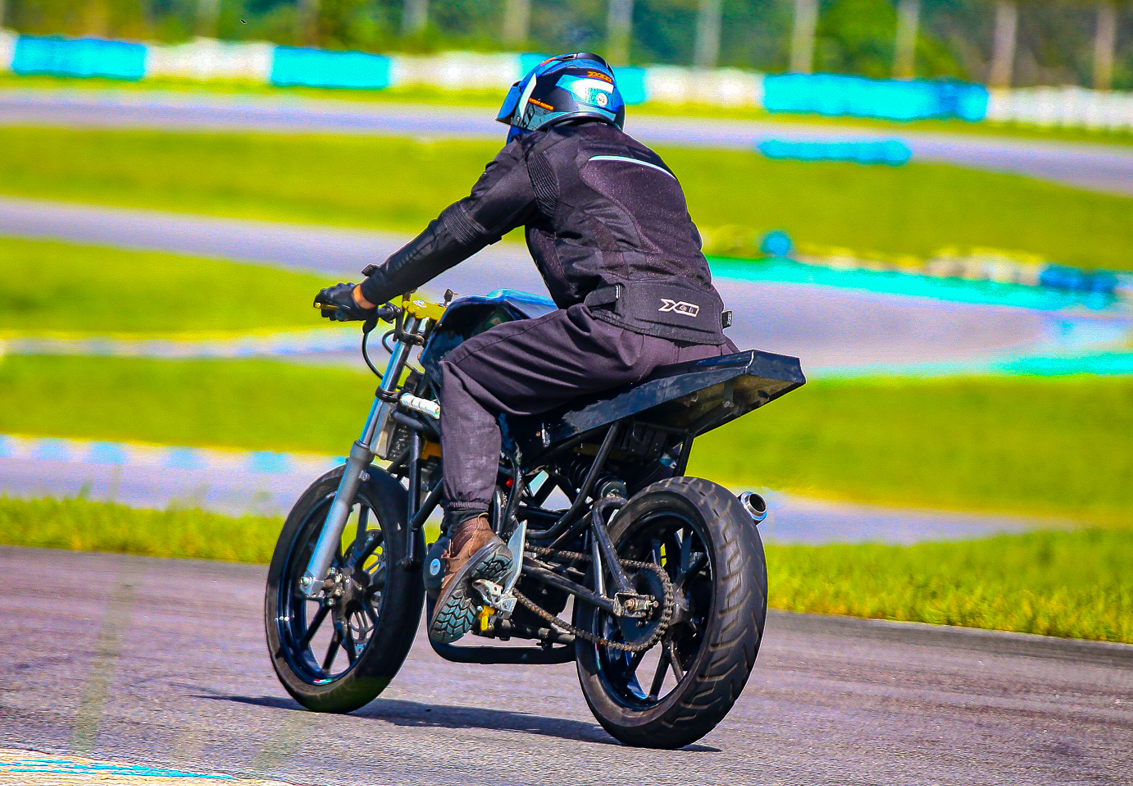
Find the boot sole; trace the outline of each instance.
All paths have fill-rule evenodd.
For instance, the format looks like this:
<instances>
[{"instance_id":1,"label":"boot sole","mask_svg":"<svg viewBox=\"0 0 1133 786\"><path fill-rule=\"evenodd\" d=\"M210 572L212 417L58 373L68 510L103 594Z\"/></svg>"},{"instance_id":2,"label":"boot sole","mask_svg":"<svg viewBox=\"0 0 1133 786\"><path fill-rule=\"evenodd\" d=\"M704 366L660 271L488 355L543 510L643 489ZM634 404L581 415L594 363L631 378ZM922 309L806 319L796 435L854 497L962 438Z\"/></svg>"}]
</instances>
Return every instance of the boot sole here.
<instances>
[{"instance_id":1,"label":"boot sole","mask_svg":"<svg viewBox=\"0 0 1133 786\"><path fill-rule=\"evenodd\" d=\"M472 582L479 579L497 582L506 575L513 565L513 557L501 541L487 544L477 551L453 578L447 591L441 593L437 600L429 628L429 638L439 643L451 643L463 637L475 624L477 613L476 607L480 604L479 595L471 587Z\"/></svg>"}]
</instances>

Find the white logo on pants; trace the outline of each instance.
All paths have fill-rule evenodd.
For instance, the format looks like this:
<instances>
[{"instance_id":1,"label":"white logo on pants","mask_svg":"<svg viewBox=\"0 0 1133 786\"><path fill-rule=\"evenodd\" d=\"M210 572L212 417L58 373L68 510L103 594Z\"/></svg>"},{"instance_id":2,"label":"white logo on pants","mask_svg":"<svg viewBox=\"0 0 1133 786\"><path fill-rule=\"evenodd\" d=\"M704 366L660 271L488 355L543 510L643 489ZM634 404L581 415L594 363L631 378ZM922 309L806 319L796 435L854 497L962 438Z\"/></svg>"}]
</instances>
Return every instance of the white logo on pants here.
<instances>
[{"instance_id":1,"label":"white logo on pants","mask_svg":"<svg viewBox=\"0 0 1133 786\"><path fill-rule=\"evenodd\" d=\"M694 318L699 314L699 305L683 301L676 301L671 299L663 298L661 300L662 306L657 310L661 313L670 312Z\"/></svg>"}]
</instances>

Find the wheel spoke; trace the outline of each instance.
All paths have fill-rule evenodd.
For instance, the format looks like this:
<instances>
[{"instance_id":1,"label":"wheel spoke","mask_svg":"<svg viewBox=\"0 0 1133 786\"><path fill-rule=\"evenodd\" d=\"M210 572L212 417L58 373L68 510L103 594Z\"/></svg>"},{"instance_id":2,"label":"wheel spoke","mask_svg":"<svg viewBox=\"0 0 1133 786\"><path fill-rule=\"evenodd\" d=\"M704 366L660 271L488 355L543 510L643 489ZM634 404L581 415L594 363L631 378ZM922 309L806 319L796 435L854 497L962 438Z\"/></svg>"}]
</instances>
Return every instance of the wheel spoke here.
<instances>
[{"instance_id":1,"label":"wheel spoke","mask_svg":"<svg viewBox=\"0 0 1133 786\"><path fill-rule=\"evenodd\" d=\"M385 569L386 566L383 558L375 567L373 571L370 575L369 588L384 589L385 586L387 573Z\"/></svg>"},{"instance_id":2,"label":"wheel spoke","mask_svg":"<svg viewBox=\"0 0 1133 786\"><path fill-rule=\"evenodd\" d=\"M335 626L335 631L329 644L327 652L321 667L323 671L329 674L343 638L341 629L336 619Z\"/></svg>"},{"instance_id":3,"label":"wheel spoke","mask_svg":"<svg viewBox=\"0 0 1133 786\"><path fill-rule=\"evenodd\" d=\"M681 573L687 573L691 570L692 554L692 543L693 539L691 533L687 528L683 528L681 534L680 569Z\"/></svg>"},{"instance_id":4,"label":"wheel spoke","mask_svg":"<svg viewBox=\"0 0 1133 786\"><path fill-rule=\"evenodd\" d=\"M376 626L378 622L378 616L372 607L370 602L370 598L366 598L362 603L363 610L374 626Z\"/></svg>"},{"instance_id":5,"label":"wheel spoke","mask_svg":"<svg viewBox=\"0 0 1133 786\"><path fill-rule=\"evenodd\" d=\"M659 692L662 686L669 667L669 656L667 650L663 650L659 659L657 667L652 681L649 695L649 699L655 701L658 697Z\"/></svg>"},{"instance_id":6,"label":"wheel spoke","mask_svg":"<svg viewBox=\"0 0 1133 786\"><path fill-rule=\"evenodd\" d=\"M308 647L312 638L330 610L330 606L326 604L321 604L319 609L311 621L306 632L298 644L300 650L304 649Z\"/></svg>"},{"instance_id":7,"label":"wheel spoke","mask_svg":"<svg viewBox=\"0 0 1133 786\"><path fill-rule=\"evenodd\" d=\"M674 640L670 638L666 641L664 646L666 655L667 655L675 677L678 682L683 679L684 672L680 664L679 655L675 646Z\"/></svg>"},{"instance_id":8,"label":"wheel spoke","mask_svg":"<svg viewBox=\"0 0 1133 786\"><path fill-rule=\"evenodd\" d=\"M646 653L646 649L629 655L629 658L626 664L625 673L627 677L634 677L639 666Z\"/></svg>"},{"instance_id":9,"label":"wheel spoke","mask_svg":"<svg viewBox=\"0 0 1133 786\"><path fill-rule=\"evenodd\" d=\"M343 625L344 634L342 638L342 648L347 652L348 661L351 665L356 661L356 644L353 632L348 622Z\"/></svg>"},{"instance_id":10,"label":"wheel spoke","mask_svg":"<svg viewBox=\"0 0 1133 786\"><path fill-rule=\"evenodd\" d=\"M360 544L364 543L364 539L367 535L367 531L369 508L363 504L359 504L359 511L357 528L356 543Z\"/></svg>"}]
</instances>

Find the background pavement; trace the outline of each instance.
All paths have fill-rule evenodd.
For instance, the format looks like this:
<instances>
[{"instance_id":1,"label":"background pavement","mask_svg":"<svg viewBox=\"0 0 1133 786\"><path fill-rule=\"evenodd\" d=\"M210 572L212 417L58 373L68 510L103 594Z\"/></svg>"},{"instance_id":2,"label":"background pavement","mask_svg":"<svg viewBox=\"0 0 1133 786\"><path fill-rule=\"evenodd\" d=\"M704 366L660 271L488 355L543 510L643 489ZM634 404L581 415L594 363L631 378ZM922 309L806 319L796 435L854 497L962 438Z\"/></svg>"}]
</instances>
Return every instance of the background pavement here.
<instances>
[{"instance_id":1,"label":"background pavement","mask_svg":"<svg viewBox=\"0 0 1133 786\"><path fill-rule=\"evenodd\" d=\"M502 127L494 121L494 110L482 107L432 106L257 95L203 95L177 92L12 88L0 91L0 125L24 124L75 127L210 130L250 130L277 133L336 133L503 139ZM1114 145L1036 141L1003 137L909 131L870 130L851 126L819 126L787 123L648 116L631 112L626 130L647 144L748 149L765 140L858 140L899 139L910 147L914 161L939 162L993 171L1022 174L1091 190L1133 195L1133 150Z\"/></svg>"},{"instance_id":2,"label":"background pavement","mask_svg":"<svg viewBox=\"0 0 1133 786\"><path fill-rule=\"evenodd\" d=\"M717 277L717 284L728 307L735 312L734 327L727 332L738 345L800 357L807 372L891 364L978 361L1040 352L1055 353L1084 334L1106 341L1127 328L1128 316L1075 314L940 300L813 285L748 281ZM327 282L359 280L362 267L385 258L411 238L398 234L66 204L47 201L0 198L0 234L19 237L48 238L133 249L169 251L246 262L255 262L327 274ZM465 263L445 272L424 289L438 299L447 287L461 294L484 294L500 287L545 294L545 287L523 244L506 242L490 246ZM357 350L351 345L339 358L363 367Z\"/></svg>"}]
</instances>

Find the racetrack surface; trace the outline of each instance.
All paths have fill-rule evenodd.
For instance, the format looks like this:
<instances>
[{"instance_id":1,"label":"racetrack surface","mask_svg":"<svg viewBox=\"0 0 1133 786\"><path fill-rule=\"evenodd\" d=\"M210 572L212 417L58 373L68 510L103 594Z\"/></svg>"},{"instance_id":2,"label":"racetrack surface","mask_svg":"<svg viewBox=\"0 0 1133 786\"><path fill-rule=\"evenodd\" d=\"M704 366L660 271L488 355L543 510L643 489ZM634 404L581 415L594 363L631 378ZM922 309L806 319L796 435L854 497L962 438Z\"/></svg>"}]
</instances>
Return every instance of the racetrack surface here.
<instances>
[{"instance_id":1,"label":"racetrack surface","mask_svg":"<svg viewBox=\"0 0 1133 786\"><path fill-rule=\"evenodd\" d=\"M876 784L886 786L909 784L1129 784L1133 765L1133 647L954 629L773 613L751 681L728 718L698 744L681 751L633 750L617 744L595 723L582 700L572 665L533 667L454 665L437 658L419 636L403 670L379 699L350 716L320 715L300 710L274 679L264 647L261 616L264 567L8 548L0 549L0 574L6 578L0 613L0 745L199 772L221 772L307 784L485 784L761 784Z\"/></svg>"},{"instance_id":2,"label":"racetrack surface","mask_svg":"<svg viewBox=\"0 0 1133 786\"><path fill-rule=\"evenodd\" d=\"M805 372L893 364L972 361L1025 354L1031 351L1057 351L1069 320L1065 315L1020 308L990 306L810 285L744 281L718 277L716 282L727 305L735 314L729 335L741 348L754 348L800 357ZM365 264L382 261L410 238L396 234L70 204L0 197L0 235L54 239L133 249L169 251L327 273L329 281L357 281ZM483 294L501 287L545 294L545 287L524 246L506 242L493 245L429 283L424 291L438 297L448 287L461 294Z\"/></svg>"},{"instance_id":3,"label":"racetrack surface","mask_svg":"<svg viewBox=\"0 0 1133 786\"><path fill-rule=\"evenodd\" d=\"M504 135L490 108L343 101L289 96L193 94L164 91L130 91L55 89L0 89L0 125L47 125L73 127L203 130L250 130L277 133L336 133L502 139ZM647 144L748 149L769 139L806 140L840 140L899 139L909 146L915 161L935 162L1024 175L1103 192L1133 195L1133 151L1110 145L1050 142L987 136L909 131L891 132L832 125L820 126L786 123L636 115L631 111L626 130Z\"/></svg>"}]
</instances>

